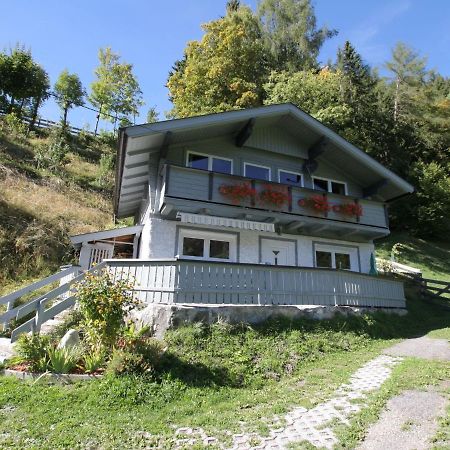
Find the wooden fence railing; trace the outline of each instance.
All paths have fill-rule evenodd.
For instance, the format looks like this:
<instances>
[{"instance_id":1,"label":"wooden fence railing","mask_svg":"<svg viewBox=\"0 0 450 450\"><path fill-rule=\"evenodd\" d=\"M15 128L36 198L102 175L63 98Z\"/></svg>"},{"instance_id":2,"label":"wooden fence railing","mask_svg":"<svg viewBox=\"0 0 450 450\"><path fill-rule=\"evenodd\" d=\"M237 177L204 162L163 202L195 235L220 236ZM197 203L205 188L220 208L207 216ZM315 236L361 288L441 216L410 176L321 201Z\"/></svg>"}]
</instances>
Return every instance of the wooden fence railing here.
<instances>
[{"instance_id":1,"label":"wooden fence railing","mask_svg":"<svg viewBox=\"0 0 450 450\"><path fill-rule=\"evenodd\" d=\"M50 128L60 125L60 122L57 122L37 117L34 123L35 128L43 129ZM82 131L93 136L94 136L94 132L88 130L84 130L80 128L68 125L67 128L70 133L74 135L78 135ZM32 123L32 118L24 116L21 117L22 122L28 124L28 125ZM4 112L0 111L0 117L7 114Z\"/></svg>"},{"instance_id":2,"label":"wooden fence railing","mask_svg":"<svg viewBox=\"0 0 450 450\"><path fill-rule=\"evenodd\" d=\"M38 333L43 323L53 318L58 314L75 305L76 296L71 292L72 286L83 279L87 272L81 272L80 266L72 266L15 292L0 298L0 305L7 304L7 309L5 313L0 316L0 323L6 325L13 319L17 320L21 319L30 314L35 314L31 318L13 330L11 334L11 342L16 341L19 335L30 331ZM59 287L52 289L44 294L40 295L25 303L14 307L15 302L26 294L30 294L44 287L52 284L59 280L63 280ZM102 263L87 271L90 272L101 270L106 264ZM50 302L54 303L49 306Z\"/></svg>"}]
</instances>

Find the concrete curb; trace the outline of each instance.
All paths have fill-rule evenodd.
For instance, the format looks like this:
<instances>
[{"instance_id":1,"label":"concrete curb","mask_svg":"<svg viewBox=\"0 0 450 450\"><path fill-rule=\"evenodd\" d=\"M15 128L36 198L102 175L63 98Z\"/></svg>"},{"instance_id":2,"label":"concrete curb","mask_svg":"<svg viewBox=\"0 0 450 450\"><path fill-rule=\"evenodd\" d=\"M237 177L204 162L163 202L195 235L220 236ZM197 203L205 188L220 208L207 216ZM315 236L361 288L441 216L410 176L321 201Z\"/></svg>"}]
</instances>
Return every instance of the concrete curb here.
<instances>
[{"instance_id":1,"label":"concrete curb","mask_svg":"<svg viewBox=\"0 0 450 450\"><path fill-rule=\"evenodd\" d=\"M21 380L36 380L40 378L50 379L50 380L59 382L65 384L69 384L80 381L89 381L103 378L103 375L79 374L60 374L48 372L42 373L36 373L19 371L11 369L4 369L1 373L2 375L15 377Z\"/></svg>"}]
</instances>

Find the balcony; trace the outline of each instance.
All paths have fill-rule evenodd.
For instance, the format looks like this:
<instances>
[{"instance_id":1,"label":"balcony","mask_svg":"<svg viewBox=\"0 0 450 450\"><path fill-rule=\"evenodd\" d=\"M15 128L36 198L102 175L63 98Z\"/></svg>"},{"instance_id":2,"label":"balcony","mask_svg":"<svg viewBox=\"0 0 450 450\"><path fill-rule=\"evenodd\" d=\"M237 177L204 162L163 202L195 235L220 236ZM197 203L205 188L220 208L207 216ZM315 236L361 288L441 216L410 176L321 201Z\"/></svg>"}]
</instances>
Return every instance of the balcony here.
<instances>
[{"instance_id":1,"label":"balcony","mask_svg":"<svg viewBox=\"0 0 450 450\"><path fill-rule=\"evenodd\" d=\"M173 165L164 166L162 187L159 202L159 212L168 218L175 218L178 211L205 214L275 223L280 232L291 234L301 234L362 242L381 237L389 234L386 211L384 205L379 202L342 195L320 192L315 190L266 181Z\"/></svg>"}]
</instances>

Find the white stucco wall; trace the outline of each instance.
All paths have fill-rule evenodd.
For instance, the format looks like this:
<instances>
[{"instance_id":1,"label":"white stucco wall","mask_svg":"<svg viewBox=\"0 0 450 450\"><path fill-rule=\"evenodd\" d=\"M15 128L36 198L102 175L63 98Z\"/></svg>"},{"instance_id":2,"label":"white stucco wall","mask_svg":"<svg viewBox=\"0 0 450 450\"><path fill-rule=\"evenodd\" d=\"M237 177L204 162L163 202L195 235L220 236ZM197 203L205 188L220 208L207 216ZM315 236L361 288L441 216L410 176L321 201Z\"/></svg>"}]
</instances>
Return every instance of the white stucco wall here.
<instances>
[{"instance_id":1,"label":"white stucco wall","mask_svg":"<svg viewBox=\"0 0 450 450\"><path fill-rule=\"evenodd\" d=\"M260 237L266 237L272 239L287 239L296 241L297 248L298 266L314 267L314 243L318 245L337 244L343 249L347 247L351 256L353 270L359 270L359 265L362 273L368 273L370 269L370 257L374 249L373 243L359 243L298 235L285 234L279 235L275 233L248 231L222 227L211 227L186 224L176 221L166 220L156 216L148 215L144 218L144 228L141 235L139 254L139 259L158 258L172 258L179 253L175 247L178 239L177 232L177 227L184 227L228 233L239 233L238 246L239 262L248 263L260 263Z\"/></svg>"}]
</instances>

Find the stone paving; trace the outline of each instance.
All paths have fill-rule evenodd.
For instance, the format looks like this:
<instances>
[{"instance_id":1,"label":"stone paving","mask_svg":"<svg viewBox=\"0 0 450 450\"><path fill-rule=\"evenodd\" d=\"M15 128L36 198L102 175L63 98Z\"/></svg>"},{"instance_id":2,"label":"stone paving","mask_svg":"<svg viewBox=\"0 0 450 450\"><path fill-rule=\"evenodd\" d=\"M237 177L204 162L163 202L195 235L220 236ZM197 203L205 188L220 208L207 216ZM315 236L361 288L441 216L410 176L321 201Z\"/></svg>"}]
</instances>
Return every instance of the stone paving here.
<instances>
[{"instance_id":1,"label":"stone paving","mask_svg":"<svg viewBox=\"0 0 450 450\"><path fill-rule=\"evenodd\" d=\"M361 410L365 405L357 400L363 400L369 392L379 389L384 382L390 377L393 367L400 362L403 358L386 355L382 355L367 363L354 373L351 377L348 384L341 385L335 392L331 399L309 410L298 406L292 410L279 420L280 426L270 431L269 436L263 437L255 433L233 435L233 441L232 450L255 450L259 449L270 450L282 450L292 443L306 441L315 446L321 448L331 449L338 441L332 430L332 425L337 422L347 423L351 415ZM201 443L205 445L211 444L223 448L215 438L210 437L201 429L195 430L188 428L181 428L176 431L177 436L182 435L184 439L176 439L179 447Z\"/></svg>"}]
</instances>

